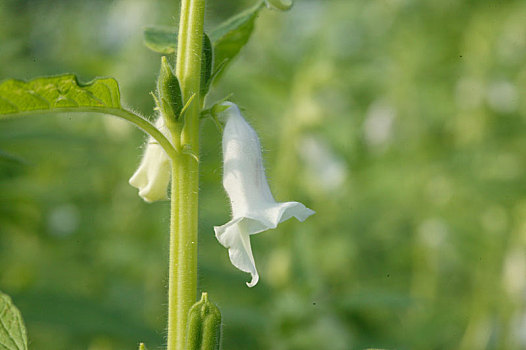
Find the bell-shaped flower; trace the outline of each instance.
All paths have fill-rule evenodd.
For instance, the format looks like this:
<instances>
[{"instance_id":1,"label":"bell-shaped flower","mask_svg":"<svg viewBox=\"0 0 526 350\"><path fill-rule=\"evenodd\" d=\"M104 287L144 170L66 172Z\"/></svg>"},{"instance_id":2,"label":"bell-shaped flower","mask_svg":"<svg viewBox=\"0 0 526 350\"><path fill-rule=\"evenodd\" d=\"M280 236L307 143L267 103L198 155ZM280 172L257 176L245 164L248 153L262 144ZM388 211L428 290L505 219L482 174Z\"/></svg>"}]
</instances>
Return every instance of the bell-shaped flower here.
<instances>
[{"instance_id":1,"label":"bell-shaped flower","mask_svg":"<svg viewBox=\"0 0 526 350\"><path fill-rule=\"evenodd\" d=\"M130 185L139 189L139 196L143 198L146 202L151 202L168 199L167 190L170 182L171 172L170 159L162 147L151 137L149 137L142 160L138 168L129 181ZM166 126L163 118L160 115L154 125L170 140L170 132Z\"/></svg>"},{"instance_id":2,"label":"bell-shaped flower","mask_svg":"<svg viewBox=\"0 0 526 350\"><path fill-rule=\"evenodd\" d=\"M222 143L224 173L223 178L223 185L230 199L232 210L232 220L221 226L214 227L216 236L220 243L228 249L231 262L239 269L252 275L252 281L246 284L251 287L258 283L259 277L252 252L249 236L270 229L276 228L278 224L295 216L299 221L303 221L315 212L298 202L276 202L271 193L264 171L260 143L257 135L253 128L245 121L236 105L230 102L225 102L222 106L227 107L224 111L225 121Z\"/></svg>"}]
</instances>

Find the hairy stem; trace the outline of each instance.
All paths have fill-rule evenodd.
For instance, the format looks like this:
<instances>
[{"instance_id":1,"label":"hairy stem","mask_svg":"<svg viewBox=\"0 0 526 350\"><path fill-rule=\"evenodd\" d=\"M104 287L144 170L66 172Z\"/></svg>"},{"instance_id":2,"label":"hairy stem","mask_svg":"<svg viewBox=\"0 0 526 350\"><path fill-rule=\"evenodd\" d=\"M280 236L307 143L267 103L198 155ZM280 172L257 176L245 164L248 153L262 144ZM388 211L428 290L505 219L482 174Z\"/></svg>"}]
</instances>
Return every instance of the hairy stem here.
<instances>
[{"instance_id":1,"label":"hairy stem","mask_svg":"<svg viewBox=\"0 0 526 350\"><path fill-rule=\"evenodd\" d=\"M194 97L184 115L183 126L180 133L172 136L181 138L178 142L186 152L182 152L172 163L171 221L170 238L168 340L168 350L184 350L188 311L195 302L197 294L197 241L198 219L198 183L199 119L201 107L201 97L199 93L205 0L182 0L180 22L176 68L176 74L179 80L185 102Z\"/></svg>"}]
</instances>

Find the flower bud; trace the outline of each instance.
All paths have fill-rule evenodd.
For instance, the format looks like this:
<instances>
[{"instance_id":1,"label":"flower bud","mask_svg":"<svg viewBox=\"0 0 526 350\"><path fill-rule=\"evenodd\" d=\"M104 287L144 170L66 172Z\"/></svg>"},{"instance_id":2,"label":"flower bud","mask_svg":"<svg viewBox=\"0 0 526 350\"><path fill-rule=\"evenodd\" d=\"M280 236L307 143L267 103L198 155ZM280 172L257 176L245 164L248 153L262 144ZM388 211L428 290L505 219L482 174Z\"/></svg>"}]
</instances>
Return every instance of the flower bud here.
<instances>
[{"instance_id":1,"label":"flower bud","mask_svg":"<svg viewBox=\"0 0 526 350\"><path fill-rule=\"evenodd\" d=\"M221 337L221 314L216 305L209 301L207 293L202 293L202 297L200 301L194 304L190 310L188 316L188 326L186 338L186 350L219 350Z\"/></svg>"},{"instance_id":2,"label":"flower bud","mask_svg":"<svg viewBox=\"0 0 526 350\"><path fill-rule=\"evenodd\" d=\"M157 83L157 87L158 101L161 114L165 120L165 124L169 126L176 122L183 107L182 94L179 82L168 62L165 56L163 56L161 62L161 67L159 77Z\"/></svg>"}]
</instances>

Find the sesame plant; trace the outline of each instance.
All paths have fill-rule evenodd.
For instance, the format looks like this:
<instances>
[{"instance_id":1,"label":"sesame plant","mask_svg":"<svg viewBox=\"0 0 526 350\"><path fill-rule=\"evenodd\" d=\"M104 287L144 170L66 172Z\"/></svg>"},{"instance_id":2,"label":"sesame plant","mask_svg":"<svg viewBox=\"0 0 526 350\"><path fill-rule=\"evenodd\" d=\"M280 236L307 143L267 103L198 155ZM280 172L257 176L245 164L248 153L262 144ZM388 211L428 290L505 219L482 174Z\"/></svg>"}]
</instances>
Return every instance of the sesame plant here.
<instances>
[{"instance_id":1,"label":"sesame plant","mask_svg":"<svg viewBox=\"0 0 526 350\"><path fill-rule=\"evenodd\" d=\"M251 8L234 16L209 33L204 33L205 0L181 0L179 30L163 27L149 27L145 32L145 41L149 48L164 55L175 53L175 62L171 62L166 56L162 57L156 92L152 93L156 107L151 119L139 115L121 104L118 82L111 78L99 78L87 83L80 83L73 74L37 78L29 81L5 80L0 85L0 120L39 114L60 113L72 116L78 113L88 113L123 118L148 134L143 156L138 168L128 182L139 190L139 196L149 203L161 200L171 200L168 293L167 350L200 349L219 349L221 333L221 314L205 292L197 302L197 262L199 178L199 137L201 120L212 119L222 134L223 172L223 185L230 200L232 217L230 221L214 228L217 241L227 249L232 264L240 270L251 274L250 287L257 285L259 277L251 247L250 236L276 227L281 222L293 217L302 222L314 212L298 202L276 202L271 192L265 175L258 136L229 97L215 102L207 101L207 95L213 85L226 73L226 69L250 38L258 13L266 8L288 10L292 4L283 0L261 0ZM28 341L22 317L7 295L0 293L0 349L27 349ZM141 343L139 349L145 349L145 345Z\"/></svg>"}]
</instances>

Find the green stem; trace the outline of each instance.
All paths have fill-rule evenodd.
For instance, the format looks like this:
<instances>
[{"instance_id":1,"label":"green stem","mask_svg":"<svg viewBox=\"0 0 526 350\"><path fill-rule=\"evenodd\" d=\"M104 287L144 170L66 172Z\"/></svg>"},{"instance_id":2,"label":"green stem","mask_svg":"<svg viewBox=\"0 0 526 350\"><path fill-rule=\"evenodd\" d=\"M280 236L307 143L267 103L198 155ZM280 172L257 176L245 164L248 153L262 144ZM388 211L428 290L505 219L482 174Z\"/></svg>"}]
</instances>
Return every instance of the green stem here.
<instances>
[{"instance_id":1,"label":"green stem","mask_svg":"<svg viewBox=\"0 0 526 350\"><path fill-rule=\"evenodd\" d=\"M181 144L183 149L187 148L190 152L182 152L172 162L171 222L170 235L170 244L168 322L168 350L183 350L185 339L188 312L196 300L197 292L197 241L198 219L198 183L199 121L201 106L201 97L199 93L205 0L182 0L181 7L180 25L178 37L178 48L176 68L176 74L179 80L185 102L195 94L194 100L190 104L184 115L183 127L180 134L175 134L174 138L181 138L173 144Z\"/></svg>"}]
</instances>

